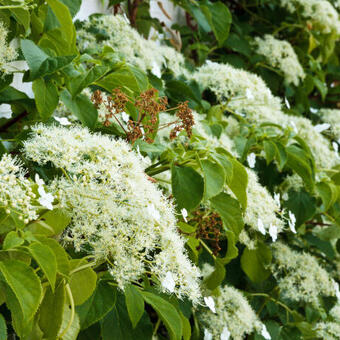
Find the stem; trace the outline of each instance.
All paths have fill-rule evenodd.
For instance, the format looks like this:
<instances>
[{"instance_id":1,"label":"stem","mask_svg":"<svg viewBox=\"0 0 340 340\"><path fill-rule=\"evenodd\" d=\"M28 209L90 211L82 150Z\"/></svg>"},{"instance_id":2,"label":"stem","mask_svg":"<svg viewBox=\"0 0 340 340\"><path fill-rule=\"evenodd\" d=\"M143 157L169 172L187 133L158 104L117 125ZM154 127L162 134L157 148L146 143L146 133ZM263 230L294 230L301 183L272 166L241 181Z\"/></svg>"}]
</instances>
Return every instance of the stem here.
<instances>
[{"instance_id":1,"label":"stem","mask_svg":"<svg viewBox=\"0 0 340 340\"><path fill-rule=\"evenodd\" d=\"M153 336L155 336L156 335L161 322L161 320L159 317L158 319L153 332Z\"/></svg>"},{"instance_id":2,"label":"stem","mask_svg":"<svg viewBox=\"0 0 340 340\"><path fill-rule=\"evenodd\" d=\"M5 123L5 124L0 127L0 132L6 132L8 128L15 124L18 121L25 117L29 114L27 111L25 111L23 112L9 121Z\"/></svg>"},{"instance_id":3,"label":"stem","mask_svg":"<svg viewBox=\"0 0 340 340\"><path fill-rule=\"evenodd\" d=\"M88 263L76 268L69 273L69 275L71 275L84 269L92 267L96 265L96 263L90 262Z\"/></svg>"},{"instance_id":4,"label":"stem","mask_svg":"<svg viewBox=\"0 0 340 340\"><path fill-rule=\"evenodd\" d=\"M73 322L75 314L75 307L73 297L69 284L66 284L66 291L68 296L70 300L71 310L71 316L67 325L63 332L60 334L59 339L63 339L63 338L66 334L70 328Z\"/></svg>"},{"instance_id":5,"label":"stem","mask_svg":"<svg viewBox=\"0 0 340 340\"><path fill-rule=\"evenodd\" d=\"M202 239L199 239L199 240L201 244L208 252L214 259L215 261L216 259L216 257L211 250Z\"/></svg>"}]
</instances>

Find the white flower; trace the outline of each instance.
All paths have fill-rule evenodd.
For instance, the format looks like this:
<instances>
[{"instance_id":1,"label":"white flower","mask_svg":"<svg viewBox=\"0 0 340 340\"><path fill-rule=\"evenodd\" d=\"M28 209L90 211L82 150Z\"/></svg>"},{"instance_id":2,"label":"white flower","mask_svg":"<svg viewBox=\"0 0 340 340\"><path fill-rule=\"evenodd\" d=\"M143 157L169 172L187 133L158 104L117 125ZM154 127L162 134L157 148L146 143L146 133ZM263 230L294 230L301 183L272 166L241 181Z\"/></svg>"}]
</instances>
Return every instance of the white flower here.
<instances>
[{"instance_id":1,"label":"white flower","mask_svg":"<svg viewBox=\"0 0 340 340\"><path fill-rule=\"evenodd\" d=\"M188 214L187 210L184 208L182 210L181 208L181 213L183 218L185 222L187 222L187 218Z\"/></svg>"},{"instance_id":2,"label":"white flower","mask_svg":"<svg viewBox=\"0 0 340 340\"><path fill-rule=\"evenodd\" d=\"M213 297L209 296L210 297L204 297L204 301L208 308L214 313L216 313L215 305L215 301L214 301Z\"/></svg>"},{"instance_id":3,"label":"white flower","mask_svg":"<svg viewBox=\"0 0 340 340\"><path fill-rule=\"evenodd\" d=\"M173 278L173 276L171 272L167 272L165 277L161 283L164 288L170 292L173 293L175 288L176 284Z\"/></svg>"},{"instance_id":4,"label":"white flower","mask_svg":"<svg viewBox=\"0 0 340 340\"><path fill-rule=\"evenodd\" d=\"M310 113L311 111L314 115L315 114L320 110L312 107L310 109Z\"/></svg>"},{"instance_id":5,"label":"white flower","mask_svg":"<svg viewBox=\"0 0 340 340\"><path fill-rule=\"evenodd\" d=\"M256 155L254 153L250 153L247 157L247 161L250 168L254 168L255 167L256 159Z\"/></svg>"},{"instance_id":6,"label":"white flower","mask_svg":"<svg viewBox=\"0 0 340 340\"><path fill-rule=\"evenodd\" d=\"M246 90L246 98L250 100L254 100L255 97L254 96L252 92L248 87Z\"/></svg>"},{"instance_id":7,"label":"white flower","mask_svg":"<svg viewBox=\"0 0 340 340\"><path fill-rule=\"evenodd\" d=\"M280 193L274 193L274 200L276 203L279 208L281 206L280 197Z\"/></svg>"},{"instance_id":8,"label":"white flower","mask_svg":"<svg viewBox=\"0 0 340 340\"><path fill-rule=\"evenodd\" d=\"M338 300L340 301L340 291L339 284L335 281L333 281L333 285L335 292L335 294Z\"/></svg>"},{"instance_id":9,"label":"white flower","mask_svg":"<svg viewBox=\"0 0 340 340\"><path fill-rule=\"evenodd\" d=\"M286 201L289 199L289 196L287 192L286 192L282 194L282 198L285 202Z\"/></svg>"},{"instance_id":10,"label":"white flower","mask_svg":"<svg viewBox=\"0 0 340 340\"><path fill-rule=\"evenodd\" d=\"M206 329L204 329L204 340L212 340L213 338L212 339L212 334Z\"/></svg>"},{"instance_id":11,"label":"white flower","mask_svg":"<svg viewBox=\"0 0 340 340\"><path fill-rule=\"evenodd\" d=\"M258 229L260 232L261 233L264 235L266 234L266 231L264 227L263 221L259 218L258 219L258 225L257 223Z\"/></svg>"},{"instance_id":12,"label":"white flower","mask_svg":"<svg viewBox=\"0 0 340 340\"><path fill-rule=\"evenodd\" d=\"M332 142L332 145L335 152L339 152L338 151L339 148L337 143L336 142Z\"/></svg>"},{"instance_id":13,"label":"white flower","mask_svg":"<svg viewBox=\"0 0 340 340\"><path fill-rule=\"evenodd\" d=\"M287 108L290 109L291 107L289 102L286 96L284 99L284 100Z\"/></svg>"},{"instance_id":14,"label":"white flower","mask_svg":"<svg viewBox=\"0 0 340 340\"><path fill-rule=\"evenodd\" d=\"M276 39L274 36L267 34L262 38L258 37L255 38L255 43L257 46L257 52L265 57L267 61L271 66L279 69L283 74L286 85L292 83L296 86L298 86L301 80L305 79L305 74L303 69L295 52L292 46L288 41Z\"/></svg>"},{"instance_id":15,"label":"white flower","mask_svg":"<svg viewBox=\"0 0 340 340\"><path fill-rule=\"evenodd\" d=\"M261 335L267 340L271 340L271 336L268 331L265 325L263 324L261 332Z\"/></svg>"},{"instance_id":16,"label":"white flower","mask_svg":"<svg viewBox=\"0 0 340 340\"><path fill-rule=\"evenodd\" d=\"M39 203L43 206L50 210L53 210L53 206L52 204L54 200L54 196L50 193L46 193L44 188L43 186L39 186L38 189L39 195L40 193L40 197L38 200Z\"/></svg>"},{"instance_id":17,"label":"white flower","mask_svg":"<svg viewBox=\"0 0 340 340\"><path fill-rule=\"evenodd\" d=\"M276 226L271 224L269 229L269 233L271 237L273 242L275 242L277 240L278 234L278 230Z\"/></svg>"},{"instance_id":18,"label":"white flower","mask_svg":"<svg viewBox=\"0 0 340 340\"><path fill-rule=\"evenodd\" d=\"M151 204L147 206L147 210L150 215L151 216L157 221L159 222L160 221L160 217L161 217L159 212L155 207L153 204Z\"/></svg>"},{"instance_id":19,"label":"white flower","mask_svg":"<svg viewBox=\"0 0 340 340\"><path fill-rule=\"evenodd\" d=\"M129 116L124 110L121 114L122 118L125 123L128 123L129 121Z\"/></svg>"},{"instance_id":20,"label":"white flower","mask_svg":"<svg viewBox=\"0 0 340 340\"><path fill-rule=\"evenodd\" d=\"M1 104L0 107L0 118L10 119L12 117L12 113L11 106L8 104Z\"/></svg>"},{"instance_id":21,"label":"white flower","mask_svg":"<svg viewBox=\"0 0 340 340\"><path fill-rule=\"evenodd\" d=\"M231 334L227 326L225 327L224 327L222 332L221 335L220 340L229 340Z\"/></svg>"},{"instance_id":22,"label":"white flower","mask_svg":"<svg viewBox=\"0 0 340 340\"><path fill-rule=\"evenodd\" d=\"M290 125L292 126L294 132L297 133L298 133L298 130L296 125L294 121L290 121Z\"/></svg>"},{"instance_id":23,"label":"white flower","mask_svg":"<svg viewBox=\"0 0 340 340\"><path fill-rule=\"evenodd\" d=\"M318 124L314 126L315 131L320 133L324 131L329 129L331 125L328 123L324 123L322 124Z\"/></svg>"},{"instance_id":24,"label":"white flower","mask_svg":"<svg viewBox=\"0 0 340 340\"><path fill-rule=\"evenodd\" d=\"M36 173L35 176L35 181L38 185L40 187L44 185L45 184L44 180L40 178L39 174Z\"/></svg>"},{"instance_id":25,"label":"white flower","mask_svg":"<svg viewBox=\"0 0 340 340\"><path fill-rule=\"evenodd\" d=\"M296 218L294 214L290 211L289 212L289 220L288 222L290 230L294 233L296 233L295 225L296 221Z\"/></svg>"},{"instance_id":26,"label":"white flower","mask_svg":"<svg viewBox=\"0 0 340 340\"><path fill-rule=\"evenodd\" d=\"M55 117L53 118L61 124L59 125L66 126L73 124L65 117Z\"/></svg>"},{"instance_id":27,"label":"white flower","mask_svg":"<svg viewBox=\"0 0 340 340\"><path fill-rule=\"evenodd\" d=\"M162 75L160 66L158 65L156 61L155 60L152 64L152 70L151 68L152 75L153 73L156 77L161 78L161 74Z\"/></svg>"}]
</instances>

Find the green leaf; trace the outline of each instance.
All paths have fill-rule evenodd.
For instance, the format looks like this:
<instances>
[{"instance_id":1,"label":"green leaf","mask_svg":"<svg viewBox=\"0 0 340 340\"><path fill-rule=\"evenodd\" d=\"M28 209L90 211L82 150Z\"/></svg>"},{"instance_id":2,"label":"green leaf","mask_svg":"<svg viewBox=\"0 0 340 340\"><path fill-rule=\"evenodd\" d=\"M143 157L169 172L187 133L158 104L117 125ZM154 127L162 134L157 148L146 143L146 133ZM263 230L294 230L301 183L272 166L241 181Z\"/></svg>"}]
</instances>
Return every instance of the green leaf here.
<instances>
[{"instance_id":1,"label":"green leaf","mask_svg":"<svg viewBox=\"0 0 340 340\"><path fill-rule=\"evenodd\" d=\"M71 318L72 314L72 312L67 302L64 306L64 310L62 324L60 330L59 335L57 339L61 338L62 340L76 340L79 332L80 330L79 318L76 312L73 316L72 324L69 327L69 322ZM66 333L63 332L67 329ZM61 337L62 333L63 335L62 337Z\"/></svg>"},{"instance_id":2,"label":"green leaf","mask_svg":"<svg viewBox=\"0 0 340 340\"><path fill-rule=\"evenodd\" d=\"M242 206L243 209L246 209L247 205L247 193L246 193L248 182L248 175L243 165L233 158L230 158L231 161L233 165L233 175L231 181L229 182L229 186L230 188L237 198Z\"/></svg>"},{"instance_id":3,"label":"green leaf","mask_svg":"<svg viewBox=\"0 0 340 340\"><path fill-rule=\"evenodd\" d=\"M277 149L276 157L278 162L278 167L281 172L286 164L288 159L288 156L284 146L281 143L277 142L276 141L275 145Z\"/></svg>"},{"instance_id":4,"label":"green leaf","mask_svg":"<svg viewBox=\"0 0 340 340\"><path fill-rule=\"evenodd\" d=\"M145 311L143 315L136 328L133 328L129 318L125 302L124 296L122 294L118 294L116 303L113 309L101 322L101 335L103 340L123 339L126 340L150 340L152 337L152 325L146 312Z\"/></svg>"},{"instance_id":5,"label":"green leaf","mask_svg":"<svg viewBox=\"0 0 340 340\"><path fill-rule=\"evenodd\" d=\"M163 322L167 329L169 333L171 340L181 340L182 336L183 327L182 326L182 322L181 318L176 309L173 305L162 298L150 292L142 291L141 293L146 303L152 306L157 313L159 317Z\"/></svg>"},{"instance_id":6,"label":"green leaf","mask_svg":"<svg viewBox=\"0 0 340 340\"><path fill-rule=\"evenodd\" d=\"M31 319L36 312L40 303L42 295L42 288L40 280L31 267L20 261L14 260L5 260L0 262L0 270L3 276L4 281L7 283L16 297L20 306L24 319L27 320Z\"/></svg>"},{"instance_id":7,"label":"green leaf","mask_svg":"<svg viewBox=\"0 0 340 340\"><path fill-rule=\"evenodd\" d=\"M116 300L116 289L104 281L99 281L97 285L96 289L92 296L81 305L76 307L77 314L79 315L80 321L81 329L85 329L89 327L105 317L112 309L114 307Z\"/></svg>"},{"instance_id":8,"label":"green leaf","mask_svg":"<svg viewBox=\"0 0 340 340\"><path fill-rule=\"evenodd\" d=\"M312 165L311 161L305 151L295 145L291 145L286 148L288 158L287 165L292 169L301 177L308 188L312 190L314 186L314 175L312 171Z\"/></svg>"},{"instance_id":9,"label":"green leaf","mask_svg":"<svg viewBox=\"0 0 340 340\"><path fill-rule=\"evenodd\" d=\"M44 298L41 304L39 311L39 327L43 331L45 339L52 340L57 339L57 335L59 334L61 328L64 312L64 306L66 301L65 294L65 287L61 281L56 287L54 294L49 286L47 287Z\"/></svg>"},{"instance_id":10,"label":"green leaf","mask_svg":"<svg viewBox=\"0 0 340 340\"><path fill-rule=\"evenodd\" d=\"M225 277L226 271L224 266L224 262L219 258L216 258L214 271L204 280L204 283L209 290L213 291L216 287L220 286Z\"/></svg>"},{"instance_id":11,"label":"green leaf","mask_svg":"<svg viewBox=\"0 0 340 340\"><path fill-rule=\"evenodd\" d=\"M126 286L124 291L125 295L125 299L128 312L133 328L135 328L142 316L144 312L144 301L142 296L138 289L137 289L134 285L130 284Z\"/></svg>"},{"instance_id":12,"label":"green leaf","mask_svg":"<svg viewBox=\"0 0 340 340\"><path fill-rule=\"evenodd\" d=\"M228 230L232 231L237 238L244 225L243 221L241 208L238 201L233 198L229 195L225 193L220 193L219 195L214 197L210 200L212 208L218 212L222 219L224 227Z\"/></svg>"},{"instance_id":13,"label":"green leaf","mask_svg":"<svg viewBox=\"0 0 340 340\"><path fill-rule=\"evenodd\" d=\"M61 69L70 63L75 57L75 55L67 56L50 57L39 47L32 41L24 38L21 42L21 49L25 58L28 64L30 71L29 76L23 80L31 81L43 76L51 74Z\"/></svg>"},{"instance_id":14,"label":"green leaf","mask_svg":"<svg viewBox=\"0 0 340 340\"><path fill-rule=\"evenodd\" d=\"M87 87L91 84L100 79L108 70L107 66L96 65L86 72L76 77L71 78L69 83L68 88L70 92L73 97L80 93L83 89Z\"/></svg>"},{"instance_id":15,"label":"green leaf","mask_svg":"<svg viewBox=\"0 0 340 340\"><path fill-rule=\"evenodd\" d=\"M203 170L204 177L205 181L205 198L208 199L215 196L220 193L223 189L225 182L225 173L223 167L217 163L214 163L208 160L202 160L201 163Z\"/></svg>"},{"instance_id":16,"label":"green leaf","mask_svg":"<svg viewBox=\"0 0 340 340\"><path fill-rule=\"evenodd\" d=\"M315 198L310 195L304 190L299 192L291 191L289 193L289 198L287 202L286 200L285 206L289 210L295 215L296 219L296 227L298 227L311 218L312 218L315 213L316 209L316 202Z\"/></svg>"},{"instance_id":17,"label":"green leaf","mask_svg":"<svg viewBox=\"0 0 340 340\"><path fill-rule=\"evenodd\" d=\"M29 229L35 234L50 236L58 235L67 227L71 220L71 217L66 213L64 209L58 208L47 212L40 216L39 220L29 225Z\"/></svg>"},{"instance_id":18,"label":"green leaf","mask_svg":"<svg viewBox=\"0 0 340 340\"><path fill-rule=\"evenodd\" d=\"M274 143L275 142L269 141L264 141L263 144L266 157L266 161L267 165L271 163L274 159L276 155L276 151L277 149Z\"/></svg>"},{"instance_id":19,"label":"green leaf","mask_svg":"<svg viewBox=\"0 0 340 340\"><path fill-rule=\"evenodd\" d=\"M93 293L96 287L97 276L93 269L88 267L84 269L80 269L77 272L77 268L87 264L87 261L83 260L72 260L71 263L72 267L71 270L75 271L70 275L70 279L69 283L72 293L75 305L80 305L84 303Z\"/></svg>"},{"instance_id":20,"label":"green leaf","mask_svg":"<svg viewBox=\"0 0 340 340\"><path fill-rule=\"evenodd\" d=\"M172 192L176 200L177 205L179 209L185 208L189 211L195 208L201 201L203 197L204 189L204 183L203 179L193 168L173 165L171 169L172 181Z\"/></svg>"},{"instance_id":21,"label":"green leaf","mask_svg":"<svg viewBox=\"0 0 340 340\"><path fill-rule=\"evenodd\" d=\"M60 27L46 32L40 42L42 46L46 45L50 47L53 46L58 55L77 54L78 52L76 46L76 31L68 7L61 2L57 0L47 0L48 5L50 6L53 12L60 23Z\"/></svg>"},{"instance_id":22,"label":"green leaf","mask_svg":"<svg viewBox=\"0 0 340 340\"><path fill-rule=\"evenodd\" d=\"M61 94L61 98L64 103L69 110L82 122L82 124L90 128L94 127L97 121L98 113L96 109L93 104L87 96L83 94L79 94L73 98L69 92L65 89Z\"/></svg>"},{"instance_id":23,"label":"green leaf","mask_svg":"<svg viewBox=\"0 0 340 340\"><path fill-rule=\"evenodd\" d=\"M95 84L102 87L111 93L113 89L120 87L123 91L128 89L127 93L131 94L130 90L138 94L144 91L148 88L148 79L145 73L134 67L129 65L124 65L117 70L100 79L95 82Z\"/></svg>"},{"instance_id":24,"label":"green leaf","mask_svg":"<svg viewBox=\"0 0 340 340\"><path fill-rule=\"evenodd\" d=\"M14 248L19 246L23 244L24 242L24 240L20 237L19 237L17 232L16 231L12 231L7 234L3 243L3 250L6 250Z\"/></svg>"},{"instance_id":25,"label":"green leaf","mask_svg":"<svg viewBox=\"0 0 340 340\"><path fill-rule=\"evenodd\" d=\"M74 17L79 10L82 2L82 0L59 0L68 7L72 17Z\"/></svg>"},{"instance_id":26,"label":"green leaf","mask_svg":"<svg viewBox=\"0 0 340 340\"><path fill-rule=\"evenodd\" d=\"M42 78L37 78L33 83L32 88L34 93L37 109L42 119L45 120L50 117L57 106L59 101L58 91L57 88L52 81L46 81Z\"/></svg>"},{"instance_id":27,"label":"green leaf","mask_svg":"<svg viewBox=\"0 0 340 340\"><path fill-rule=\"evenodd\" d=\"M262 242L259 242L257 248L252 250L245 248L243 253L241 257L241 268L254 283L259 283L267 279L270 275L270 270L266 269L271 262L272 258L272 254L270 248Z\"/></svg>"},{"instance_id":28,"label":"green leaf","mask_svg":"<svg viewBox=\"0 0 340 340\"><path fill-rule=\"evenodd\" d=\"M331 206L337 201L339 194L339 192L338 187L331 182L321 182L316 184L316 189L322 200L322 211L324 212L328 211Z\"/></svg>"},{"instance_id":29,"label":"green leaf","mask_svg":"<svg viewBox=\"0 0 340 340\"><path fill-rule=\"evenodd\" d=\"M35 243L31 243L28 249L30 253L39 266L46 276L50 284L53 292L55 286L57 270L57 264L56 257L52 250L47 246L37 242L33 242Z\"/></svg>"},{"instance_id":30,"label":"green leaf","mask_svg":"<svg viewBox=\"0 0 340 340\"><path fill-rule=\"evenodd\" d=\"M0 314L0 340L7 340L7 329L6 322L2 314Z\"/></svg>"},{"instance_id":31,"label":"green leaf","mask_svg":"<svg viewBox=\"0 0 340 340\"><path fill-rule=\"evenodd\" d=\"M54 253L56 257L57 264L57 268L58 272L64 275L68 275L70 270L70 262L68 259L68 255L63 247L55 240L51 238L47 238L42 236L36 236L36 237L39 241L45 245L47 245Z\"/></svg>"},{"instance_id":32,"label":"green leaf","mask_svg":"<svg viewBox=\"0 0 340 340\"><path fill-rule=\"evenodd\" d=\"M228 37L230 28L232 21L232 17L230 12L227 6L219 1L214 3L208 2L207 5L201 5L201 9L205 16L218 42L221 47Z\"/></svg>"}]
</instances>

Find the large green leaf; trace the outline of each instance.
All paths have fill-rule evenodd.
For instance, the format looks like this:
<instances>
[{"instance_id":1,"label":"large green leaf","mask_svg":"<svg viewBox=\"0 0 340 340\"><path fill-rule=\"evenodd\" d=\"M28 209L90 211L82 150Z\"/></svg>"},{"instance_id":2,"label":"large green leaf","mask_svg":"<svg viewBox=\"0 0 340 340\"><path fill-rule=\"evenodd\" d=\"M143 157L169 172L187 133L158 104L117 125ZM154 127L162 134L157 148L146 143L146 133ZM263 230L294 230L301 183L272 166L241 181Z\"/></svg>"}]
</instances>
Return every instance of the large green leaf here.
<instances>
[{"instance_id":1,"label":"large green leaf","mask_svg":"<svg viewBox=\"0 0 340 340\"><path fill-rule=\"evenodd\" d=\"M80 268L88 263L84 260L71 260L71 268L74 272L70 275L70 279L69 283L72 293L75 305L80 305L84 303L93 293L96 287L97 276L93 269L88 267L86 268Z\"/></svg>"},{"instance_id":2,"label":"large green leaf","mask_svg":"<svg viewBox=\"0 0 340 340\"><path fill-rule=\"evenodd\" d=\"M226 178L225 172L222 166L217 163L214 163L208 160L202 160L201 163L203 170L204 177L205 181L205 198L208 199L215 196L220 193L223 189L225 182L225 176Z\"/></svg>"},{"instance_id":3,"label":"large green leaf","mask_svg":"<svg viewBox=\"0 0 340 340\"><path fill-rule=\"evenodd\" d=\"M12 290L20 306L24 320L30 320L36 312L40 303L42 295L42 288L41 283L39 278L31 267L20 261L14 260L5 260L0 262L0 270L4 280Z\"/></svg>"},{"instance_id":4,"label":"large green leaf","mask_svg":"<svg viewBox=\"0 0 340 340\"><path fill-rule=\"evenodd\" d=\"M241 260L241 265L242 269L253 282L258 283L263 281L270 276L270 272L267 268L271 261L272 255L269 247L263 243L259 242L257 248L252 250L245 248L242 255Z\"/></svg>"},{"instance_id":5,"label":"large green leaf","mask_svg":"<svg viewBox=\"0 0 340 340\"><path fill-rule=\"evenodd\" d=\"M142 316L144 312L144 301L142 296L138 289L133 285L132 286L131 284L126 286L124 291L125 295L125 299L128 312L132 325L135 328Z\"/></svg>"},{"instance_id":6,"label":"large green leaf","mask_svg":"<svg viewBox=\"0 0 340 340\"><path fill-rule=\"evenodd\" d=\"M82 122L82 124L90 128L94 127L97 121L98 113L96 109L91 101L87 96L83 94L79 94L73 98L69 92L65 89L61 94L61 98L64 103L69 110Z\"/></svg>"},{"instance_id":7,"label":"large green leaf","mask_svg":"<svg viewBox=\"0 0 340 340\"><path fill-rule=\"evenodd\" d=\"M51 74L61 69L70 63L75 57L75 55L62 56L52 57L48 55L38 46L32 41L24 38L21 42L21 49L30 69L29 76L24 80L30 81L34 80L40 77Z\"/></svg>"},{"instance_id":8,"label":"large green leaf","mask_svg":"<svg viewBox=\"0 0 340 340\"><path fill-rule=\"evenodd\" d=\"M124 65L113 72L102 78L96 81L95 84L104 88L111 93L113 89L118 88L122 88L123 92L125 90L129 95L132 91L139 94L140 92L145 91L148 87L148 79L145 73L134 67L129 65Z\"/></svg>"},{"instance_id":9,"label":"large green leaf","mask_svg":"<svg viewBox=\"0 0 340 340\"><path fill-rule=\"evenodd\" d=\"M50 236L58 235L67 227L71 220L70 215L66 213L64 209L58 208L47 212L40 216L39 220L29 225L29 229L35 234Z\"/></svg>"},{"instance_id":10,"label":"large green leaf","mask_svg":"<svg viewBox=\"0 0 340 340\"><path fill-rule=\"evenodd\" d=\"M204 183L203 179L193 168L173 165L171 169L172 181L172 192L176 200L179 209L186 208L184 209L190 210L194 208L199 204L203 197L204 189Z\"/></svg>"},{"instance_id":11,"label":"large green leaf","mask_svg":"<svg viewBox=\"0 0 340 340\"><path fill-rule=\"evenodd\" d=\"M37 78L33 83L32 88L35 96L35 100L38 111L42 119L44 120L50 117L57 106L59 101L58 91L56 85L51 81L46 81L42 78Z\"/></svg>"},{"instance_id":12,"label":"large green leaf","mask_svg":"<svg viewBox=\"0 0 340 340\"><path fill-rule=\"evenodd\" d=\"M101 335L103 340L123 339L126 340L150 340L152 337L152 325L146 312L145 311L143 315L136 328L133 328L126 308L124 296L122 294L118 294L116 303L113 309L101 322Z\"/></svg>"},{"instance_id":13,"label":"large green leaf","mask_svg":"<svg viewBox=\"0 0 340 340\"><path fill-rule=\"evenodd\" d=\"M52 48L59 55L64 55L77 54L78 52L76 46L76 32L69 9L68 7L61 2L57 0L47 0L48 5L50 6L60 25L58 28L47 31L38 44L45 47Z\"/></svg>"},{"instance_id":14,"label":"large green leaf","mask_svg":"<svg viewBox=\"0 0 340 340\"><path fill-rule=\"evenodd\" d=\"M36 236L40 242L49 247L54 253L56 257L57 263L57 268L58 272L64 275L68 275L70 270L70 262L68 259L68 255L63 247L54 239L40 236Z\"/></svg>"},{"instance_id":15,"label":"large green leaf","mask_svg":"<svg viewBox=\"0 0 340 340\"><path fill-rule=\"evenodd\" d=\"M173 305L162 298L150 292L144 292L141 292L146 303L152 306L157 313L159 317L163 322L167 329L169 333L171 340L181 340L182 336L183 327L181 318L176 309Z\"/></svg>"},{"instance_id":16,"label":"large green leaf","mask_svg":"<svg viewBox=\"0 0 340 340\"><path fill-rule=\"evenodd\" d=\"M323 205L322 206L322 210L326 212L337 200L339 195L339 191L338 187L331 182L321 182L316 184L316 189L322 200Z\"/></svg>"},{"instance_id":17,"label":"large green leaf","mask_svg":"<svg viewBox=\"0 0 340 340\"><path fill-rule=\"evenodd\" d=\"M115 304L116 300L116 289L104 281L99 281L95 291L90 298L85 301L82 305L75 307L80 320L81 329L85 329L89 327L95 323L100 320L111 311Z\"/></svg>"},{"instance_id":18,"label":"large green leaf","mask_svg":"<svg viewBox=\"0 0 340 340\"><path fill-rule=\"evenodd\" d=\"M2 314L0 314L0 340L7 340L7 329L6 322Z\"/></svg>"},{"instance_id":19,"label":"large green leaf","mask_svg":"<svg viewBox=\"0 0 340 340\"><path fill-rule=\"evenodd\" d=\"M45 339L52 340L56 339L59 333L61 328L64 311L64 306L66 301L65 294L65 287L61 281L56 287L54 294L49 286L45 291L45 295L40 307L39 320L39 327L43 331Z\"/></svg>"},{"instance_id":20,"label":"large green leaf","mask_svg":"<svg viewBox=\"0 0 340 340\"><path fill-rule=\"evenodd\" d=\"M226 193L220 193L220 194L210 199L211 204L212 208L218 212L222 219L224 227L228 230L232 231L237 238L244 225L243 221L241 208L239 202Z\"/></svg>"},{"instance_id":21,"label":"large green leaf","mask_svg":"<svg viewBox=\"0 0 340 340\"><path fill-rule=\"evenodd\" d=\"M247 203L247 192L246 192L248 184L248 176L247 172L242 164L240 163L235 159L232 158L230 159L233 165L233 175L229 185L230 188L235 195L239 201L243 209L246 209Z\"/></svg>"},{"instance_id":22,"label":"large green leaf","mask_svg":"<svg viewBox=\"0 0 340 340\"><path fill-rule=\"evenodd\" d=\"M56 257L53 251L46 245L36 242L34 242L29 245L28 249L30 253L41 269L44 273L50 284L53 292L55 286L57 270L57 262Z\"/></svg>"},{"instance_id":23,"label":"large green leaf","mask_svg":"<svg viewBox=\"0 0 340 340\"><path fill-rule=\"evenodd\" d=\"M74 17L79 10L82 2L82 0L59 0L68 7L72 17Z\"/></svg>"},{"instance_id":24,"label":"large green leaf","mask_svg":"<svg viewBox=\"0 0 340 340\"><path fill-rule=\"evenodd\" d=\"M218 1L213 3L209 2L205 5L201 5L201 9L205 16L218 42L221 47L228 37L230 28L232 21L232 17L230 12L227 6L222 3L223 2Z\"/></svg>"}]
</instances>

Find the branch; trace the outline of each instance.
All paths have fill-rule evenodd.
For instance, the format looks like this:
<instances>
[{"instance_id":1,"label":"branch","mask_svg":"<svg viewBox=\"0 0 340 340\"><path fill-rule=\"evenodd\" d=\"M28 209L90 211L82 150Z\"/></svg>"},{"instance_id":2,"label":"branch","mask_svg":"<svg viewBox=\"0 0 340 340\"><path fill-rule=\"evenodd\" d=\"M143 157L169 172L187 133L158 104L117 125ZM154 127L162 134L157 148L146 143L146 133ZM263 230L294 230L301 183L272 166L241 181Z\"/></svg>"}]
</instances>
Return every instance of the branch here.
<instances>
[{"instance_id":1,"label":"branch","mask_svg":"<svg viewBox=\"0 0 340 340\"><path fill-rule=\"evenodd\" d=\"M10 127L20 120L25 117L29 114L27 111L25 111L23 112L17 116L8 121L3 125L0 128L0 133L2 132L6 132L9 127Z\"/></svg>"}]
</instances>

